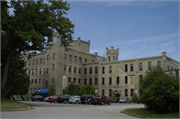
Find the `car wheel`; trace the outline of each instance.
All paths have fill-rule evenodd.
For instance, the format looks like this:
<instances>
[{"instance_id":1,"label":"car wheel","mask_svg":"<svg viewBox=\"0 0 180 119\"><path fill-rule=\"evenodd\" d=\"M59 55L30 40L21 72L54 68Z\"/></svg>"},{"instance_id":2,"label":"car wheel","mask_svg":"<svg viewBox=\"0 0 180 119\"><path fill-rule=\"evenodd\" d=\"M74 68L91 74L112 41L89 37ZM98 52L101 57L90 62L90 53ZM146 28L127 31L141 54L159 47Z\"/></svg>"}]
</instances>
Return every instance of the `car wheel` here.
<instances>
[{"instance_id":1,"label":"car wheel","mask_svg":"<svg viewBox=\"0 0 180 119\"><path fill-rule=\"evenodd\" d=\"M64 103L66 104L67 102L65 99Z\"/></svg>"},{"instance_id":2,"label":"car wheel","mask_svg":"<svg viewBox=\"0 0 180 119\"><path fill-rule=\"evenodd\" d=\"M38 100L39 99L36 99L36 103Z\"/></svg>"},{"instance_id":3,"label":"car wheel","mask_svg":"<svg viewBox=\"0 0 180 119\"><path fill-rule=\"evenodd\" d=\"M84 104L83 102L82 104Z\"/></svg>"},{"instance_id":4,"label":"car wheel","mask_svg":"<svg viewBox=\"0 0 180 119\"><path fill-rule=\"evenodd\" d=\"M105 102L101 102L101 105L105 104L103 103Z\"/></svg>"},{"instance_id":5,"label":"car wheel","mask_svg":"<svg viewBox=\"0 0 180 119\"><path fill-rule=\"evenodd\" d=\"M57 101L54 101L55 104Z\"/></svg>"},{"instance_id":6,"label":"car wheel","mask_svg":"<svg viewBox=\"0 0 180 119\"><path fill-rule=\"evenodd\" d=\"M78 104L78 101L76 101L75 104Z\"/></svg>"},{"instance_id":7,"label":"car wheel","mask_svg":"<svg viewBox=\"0 0 180 119\"><path fill-rule=\"evenodd\" d=\"M95 104L96 103L92 104L95 105Z\"/></svg>"},{"instance_id":8,"label":"car wheel","mask_svg":"<svg viewBox=\"0 0 180 119\"><path fill-rule=\"evenodd\" d=\"M91 101L89 101L88 103L90 106L91 102Z\"/></svg>"},{"instance_id":9,"label":"car wheel","mask_svg":"<svg viewBox=\"0 0 180 119\"><path fill-rule=\"evenodd\" d=\"M111 102L107 103L110 105L111 105Z\"/></svg>"}]
</instances>

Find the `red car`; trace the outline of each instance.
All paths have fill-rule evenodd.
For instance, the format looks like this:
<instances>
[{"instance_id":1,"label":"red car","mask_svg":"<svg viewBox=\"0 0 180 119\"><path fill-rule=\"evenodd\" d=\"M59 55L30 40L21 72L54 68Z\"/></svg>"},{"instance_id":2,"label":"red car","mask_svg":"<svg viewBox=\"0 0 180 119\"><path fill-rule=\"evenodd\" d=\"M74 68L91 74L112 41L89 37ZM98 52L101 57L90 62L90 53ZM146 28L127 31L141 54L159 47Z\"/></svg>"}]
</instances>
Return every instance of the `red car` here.
<instances>
[{"instance_id":1,"label":"red car","mask_svg":"<svg viewBox=\"0 0 180 119\"><path fill-rule=\"evenodd\" d=\"M95 96L92 100L91 98L91 103L95 105L96 104L101 104L102 105L106 103L110 105L111 104L111 100L109 99L105 96Z\"/></svg>"},{"instance_id":2,"label":"red car","mask_svg":"<svg viewBox=\"0 0 180 119\"><path fill-rule=\"evenodd\" d=\"M48 100L48 102L52 103L52 102L56 103L57 101L57 99L58 95L53 95L55 96L50 96Z\"/></svg>"}]
</instances>

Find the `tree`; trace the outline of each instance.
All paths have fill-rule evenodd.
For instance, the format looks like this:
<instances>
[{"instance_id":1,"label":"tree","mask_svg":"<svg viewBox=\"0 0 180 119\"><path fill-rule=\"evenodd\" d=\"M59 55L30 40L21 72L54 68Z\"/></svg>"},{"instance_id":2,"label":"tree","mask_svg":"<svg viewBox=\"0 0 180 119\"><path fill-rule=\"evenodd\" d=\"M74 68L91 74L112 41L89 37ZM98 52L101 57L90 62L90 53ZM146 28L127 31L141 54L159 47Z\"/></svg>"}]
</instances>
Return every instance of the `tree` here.
<instances>
[{"instance_id":1,"label":"tree","mask_svg":"<svg viewBox=\"0 0 180 119\"><path fill-rule=\"evenodd\" d=\"M49 88L49 96L57 95L56 94L56 86L54 82Z\"/></svg>"},{"instance_id":2,"label":"tree","mask_svg":"<svg viewBox=\"0 0 180 119\"><path fill-rule=\"evenodd\" d=\"M80 95L86 94L95 95L95 90L93 86L89 85L81 85L80 90Z\"/></svg>"},{"instance_id":3,"label":"tree","mask_svg":"<svg viewBox=\"0 0 180 119\"><path fill-rule=\"evenodd\" d=\"M164 70L161 68L156 67L152 67L150 71L147 71L143 77L140 80L139 86L140 98L143 102L145 105L147 109L152 110L152 112L157 113L161 113L174 112L179 111L179 78L174 75L170 74L166 74Z\"/></svg>"},{"instance_id":4,"label":"tree","mask_svg":"<svg viewBox=\"0 0 180 119\"><path fill-rule=\"evenodd\" d=\"M61 39L62 46L68 46L69 44L72 40L72 35L73 31L72 29L74 26L68 18L67 18L63 16L67 14L66 11L70 10L70 6L67 2L59 1L49 1L50 4L47 4L42 1L10 1L10 7L15 9L13 15L9 15L8 10L9 6L8 6L6 1L1 1L1 7L2 5L1 12L2 13L1 20L1 29L3 33L4 36L6 36L5 40L2 40L2 44L6 46L6 50L7 54L5 54L6 59L2 64L2 70L3 68L2 77L2 88L4 88L7 80L8 72L11 60L17 54L22 52L26 54L29 50L30 51L34 54L38 51L43 51L45 46L45 44L50 45L52 40L52 35L54 28L60 35L61 33ZM30 53L29 58L32 57ZM47 42L45 38L45 37L47 37Z\"/></svg>"},{"instance_id":5,"label":"tree","mask_svg":"<svg viewBox=\"0 0 180 119\"><path fill-rule=\"evenodd\" d=\"M71 95L79 95L78 92L79 94L78 90L80 86L76 84L75 85L72 81L65 89L65 93Z\"/></svg>"}]
</instances>

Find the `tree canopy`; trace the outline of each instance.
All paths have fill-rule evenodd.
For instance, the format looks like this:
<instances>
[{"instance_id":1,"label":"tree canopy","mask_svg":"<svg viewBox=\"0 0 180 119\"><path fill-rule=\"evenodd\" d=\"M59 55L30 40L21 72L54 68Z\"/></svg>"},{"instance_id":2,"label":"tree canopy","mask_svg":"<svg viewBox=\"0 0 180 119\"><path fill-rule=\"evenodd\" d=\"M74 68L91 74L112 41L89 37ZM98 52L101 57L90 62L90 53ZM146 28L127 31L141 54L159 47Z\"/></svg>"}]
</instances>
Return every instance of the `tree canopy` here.
<instances>
[{"instance_id":1,"label":"tree canopy","mask_svg":"<svg viewBox=\"0 0 180 119\"><path fill-rule=\"evenodd\" d=\"M49 1L49 4L45 3L42 1L10 1L8 7L8 2L4 1L1 1L1 35L3 34L5 38L1 43L7 48L1 50L6 53L1 57L5 57L6 59L2 64L3 72L1 73L2 75L2 87L4 88L5 85L7 80L7 76L9 68L10 63L13 57L16 57L17 54L22 52L26 53L30 51L34 54L38 51L43 51L45 46L45 44L49 45L51 44L53 31L56 30L61 36L61 45L67 47L71 41L72 41L73 25L69 18L65 17L66 13L70 8L70 5L65 1ZM14 8L14 13L13 15L9 15L8 10L8 8ZM44 38L47 37L47 40Z\"/></svg>"},{"instance_id":2,"label":"tree canopy","mask_svg":"<svg viewBox=\"0 0 180 119\"><path fill-rule=\"evenodd\" d=\"M146 72L146 73L140 80L139 86L140 98L147 108L155 113L159 113L174 112L179 111L179 78L174 75L170 74L166 74L164 70L161 68L156 67L152 67L151 70Z\"/></svg>"}]
</instances>

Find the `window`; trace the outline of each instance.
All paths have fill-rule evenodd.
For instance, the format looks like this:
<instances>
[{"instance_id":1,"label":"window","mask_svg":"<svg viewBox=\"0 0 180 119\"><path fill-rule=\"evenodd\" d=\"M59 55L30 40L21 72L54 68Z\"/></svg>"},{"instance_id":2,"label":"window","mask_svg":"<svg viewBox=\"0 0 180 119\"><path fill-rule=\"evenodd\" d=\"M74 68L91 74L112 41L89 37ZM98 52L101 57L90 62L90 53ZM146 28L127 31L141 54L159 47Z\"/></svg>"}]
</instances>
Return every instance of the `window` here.
<instances>
[{"instance_id":1,"label":"window","mask_svg":"<svg viewBox=\"0 0 180 119\"><path fill-rule=\"evenodd\" d=\"M116 56L116 60L117 62L117 58Z\"/></svg>"},{"instance_id":2,"label":"window","mask_svg":"<svg viewBox=\"0 0 180 119\"><path fill-rule=\"evenodd\" d=\"M72 61L72 55L69 55L69 61Z\"/></svg>"},{"instance_id":3,"label":"window","mask_svg":"<svg viewBox=\"0 0 180 119\"><path fill-rule=\"evenodd\" d=\"M35 87L34 93L35 92L37 91Z\"/></svg>"},{"instance_id":4,"label":"window","mask_svg":"<svg viewBox=\"0 0 180 119\"><path fill-rule=\"evenodd\" d=\"M36 76L38 73L38 69L36 69Z\"/></svg>"},{"instance_id":5,"label":"window","mask_svg":"<svg viewBox=\"0 0 180 119\"><path fill-rule=\"evenodd\" d=\"M81 63L81 57L79 57L79 63Z\"/></svg>"},{"instance_id":6,"label":"window","mask_svg":"<svg viewBox=\"0 0 180 119\"><path fill-rule=\"evenodd\" d=\"M74 67L74 73L76 73L76 67Z\"/></svg>"},{"instance_id":7,"label":"window","mask_svg":"<svg viewBox=\"0 0 180 119\"><path fill-rule=\"evenodd\" d=\"M26 67L28 63L26 60Z\"/></svg>"},{"instance_id":8,"label":"window","mask_svg":"<svg viewBox=\"0 0 180 119\"><path fill-rule=\"evenodd\" d=\"M48 81L46 79L46 86L48 86Z\"/></svg>"},{"instance_id":9,"label":"window","mask_svg":"<svg viewBox=\"0 0 180 119\"><path fill-rule=\"evenodd\" d=\"M53 59L55 59L55 53L53 53Z\"/></svg>"},{"instance_id":10,"label":"window","mask_svg":"<svg viewBox=\"0 0 180 119\"><path fill-rule=\"evenodd\" d=\"M36 64L35 63L34 59L33 61L33 64L32 65Z\"/></svg>"},{"instance_id":11,"label":"window","mask_svg":"<svg viewBox=\"0 0 180 119\"><path fill-rule=\"evenodd\" d=\"M131 96L133 96L133 89L131 89Z\"/></svg>"},{"instance_id":12,"label":"window","mask_svg":"<svg viewBox=\"0 0 180 119\"><path fill-rule=\"evenodd\" d=\"M33 78L31 81L31 84L33 84Z\"/></svg>"},{"instance_id":13,"label":"window","mask_svg":"<svg viewBox=\"0 0 180 119\"><path fill-rule=\"evenodd\" d=\"M151 62L148 62L148 70L152 69L151 68Z\"/></svg>"},{"instance_id":14,"label":"window","mask_svg":"<svg viewBox=\"0 0 180 119\"><path fill-rule=\"evenodd\" d=\"M47 60L49 60L49 55L47 55Z\"/></svg>"},{"instance_id":15,"label":"window","mask_svg":"<svg viewBox=\"0 0 180 119\"><path fill-rule=\"evenodd\" d=\"M161 61L159 61L157 63L159 69L161 66Z\"/></svg>"},{"instance_id":16,"label":"window","mask_svg":"<svg viewBox=\"0 0 180 119\"><path fill-rule=\"evenodd\" d=\"M36 61L36 66L38 63L38 58Z\"/></svg>"},{"instance_id":17,"label":"window","mask_svg":"<svg viewBox=\"0 0 180 119\"><path fill-rule=\"evenodd\" d=\"M128 89L125 89L125 96L128 96Z\"/></svg>"},{"instance_id":18,"label":"window","mask_svg":"<svg viewBox=\"0 0 180 119\"><path fill-rule=\"evenodd\" d=\"M81 68L79 66L79 74L81 74Z\"/></svg>"},{"instance_id":19,"label":"window","mask_svg":"<svg viewBox=\"0 0 180 119\"><path fill-rule=\"evenodd\" d=\"M85 58L85 62L87 62L87 58Z\"/></svg>"},{"instance_id":20,"label":"window","mask_svg":"<svg viewBox=\"0 0 180 119\"><path fill-rule=\"evenodd\" d=\"M104 76L102 79L102 85L104 85Z\"/></svg>"},{"instance_id":21,"label":"window","mask_svg":"<svg viewBox=\"0 0 180 119\"><path fill-rule=\"evenodd\" d=\"M40 60L40 64L42 64L42 57Z\"/></svg>"},{"instance_id":22,"label":"window","mask_svg":"<svg viewBox=\"0 0 180 119\"><path fill-rule=\"evenodd\" d=\"M98 79L96 77L95 79L95 83L97 86L98 82Z\"/></svg>"},{"instance_id":23,"label":"window","mask_svg":"<svg viewBox=\"0 0 180 119\"><path fill-rule=\"evenodd\" d=\"M110 60L110 55L109 57L109 62Z\"/></svg>"},{"instance_id":24,"label":"window","mask_svg":"<svg viewBox=\"0 0 180 119\"><path fill-rule=\"evenodd\" d=\"M115 56L113 56L113 61L115 61Z\"/></svg>"},{"instance_id":25,"label":"window","mask_svg":"<svg viewBox=\"0 0 180 119\"><path fill-rule=\"evenodd\" d=\"M125 76L125 84L129 83L128 82L128 76Z\"/></svg>"},{"instance_id":26,"label":"window","mask_svg":"<svg viewBox=\"0 0 180 119\"><path fill-rule=\"evenodd\" d=\"M95 73L98 73L98 67L95 67Z\"/></svg>"},{"instance_id":27,"label":"window","mask_svg":"<svg viewBox=\"0 0 180 119\"><path fill-rule=\"evenodd\" d=\"M37 84L37 79L35 79L35 84Z\"/></svg>"},{"instance_id":28,"label":"window","mask_svg":"<svg viewBox=\"0 0 180 119\"><path fill-rule=\"evenodd\" d=\"M84 68L84 74L87 74L87 68Z\"/></svg>"},{"instance_id":29,"label":"window","mask_svg":"<svg viewBox=\"0 0 180 119\"><path fill-rule=\"evenodd\" d=\"M30 74L30 68L29 70L29 76Z\"/></svg>"},{"instance_id":30,"label":"window","mask_svg":"<svg viewBox=\"0 0 180 119\"><path fill-rule=\"evenodd\" d=\"M142 63L139 63L139 70L142 71Z\"/></svg>"},{"instance_id":31,"label":"window","mask_svg":"<svg viewBox=\"0 0 180 119\"><path fill-rule=\"evenodd\" d=\"M44 77L43 79L43 83L41 84L44 84Z\"/></svg>"},{"instance_id":32,"label":"window","mask_svg":"<svg viewBox=\"0 0 180 119\"><path fill-rule=\"evenodd\" d=\"M89 73L92 74L92 67L89 68Z\"/></svg>"},{"instance_id":33,"label":"window","mask_svg":"<svg viewBox=\"0 0 180 119\"><path fill-rule=\"evenodd\" d=\"M88 80L84 79L84 83L86 86L87 82L86 81Z\"/></svg>"},{"instance_id":34,"label":"window","mask_svg":"<svg viewBox=\"0 0 180 119\"><path fill-rule=\"evenodd\" d=\"M29 62L29 67L31 64L31 59Z\"/></svg>"},{"instance_id":35,"label":"window","mask_svg":"<svg viewBox=\"0 0 180 119\"><path fill-rule=\"evenodd\" d=\"M89 79L89 84L92 85L92 78Z\"/></svg>"},{"instance_id":36,"label":"window","mask_svg":"<svg viewBox=\"0 0 180 119\"><path fill-rule=\"evenodd\" d=\"M71 77L69 77L68 80L69 84L71 81Z\"/></svg>"},{"instance_id":37,"label":"window","mask_svg":"<svg viewBox=\"0 0 180 119\"><path fill-rule=\"evenodd\" d=\"M52 84L54 81L54 77L52 77Z\"/></svg>"},{"instance_id":38,"label":"window","mask_svg":"<svg viewBox=\"0 0 180 119\"><path fill-rule=\"evenodd\" d=\"M109 66L109 73L112 73L112 66Z\"/></svg>"},{"instance_id":39,"label":"window","mask_svg":"<svg viewBox=\"0 0 180 119\"><path fill-rule=\"evenodd\" d=\"M66 59L66 54L64 54L64 59Z\"/></svg>"},{"instance_id":40,"label":"window","mask_svg":"<svg viewBox=\"0 0 180 119\"><path fill-rule=\"evenodd\" d=\"M105 67L102 67L102 74L106 73L105 72Z\"/></svg>"},{"instance_id":41,"label":"window","mask_svg":"<svg viewBox=\"0 0 180 119\"><path fill-rule=\"evenodd\" d=\"M79 85L81 83L81 79L79 77L78 81Z\"/></svg>"},{"instance_id":42,"label":"window","mask_svg":"<svg viewBox=\"0 0 180 119\"><path fill-rule=\"evenodd\" d=\"M104 89L102 89L102 96L104 96Z\"/></svg>"},{"instance_id":43,"label":"window","mask_svg":"<svg viewBox=\"0 0 180 119\"><path fill-rule=\"evenodd\" d=\"M48 75L48 69L47 67L46 72Z\"/></svg>"},{"instance_id":44,"label":"window","mask_svg":"<svg viewBox=\"0 0 180 119\"><path fill-rule=\"evenodd\" d=\"M44 59L44 65L45 63L45 57Z\"/></svg>"},{"instance_id":45,"label":"window","mask_svg":"<svg viewBox=\"0 0 180 119\"><path fill-rule=\"evenodd\" d=\"M112 93L110 88L109 91L109 96L111 96L111 92Z\"/></svg>"},{"instance_id":46,"label":"window","mask_svg":"<svg viewBox=\"0 0 180 119\"><path fill-rule=\"evenodd\" d=\"M41 74L41 67L39 70L39 74Z\"/></svg>"},{"instance_id":47,"label":"window","mask_svg":"<svg viewBox=\"0 0 180 119\"><path fill-rule=\"evenodd\" d=\"M109 85L113 84L112 83L112 79L113 78L109 77Z\"/></svg>"},{"instance_id":48,"label":"window","mask_svg":"<svg viewBox=\"0 0 180 119\"><path fill-rule=\"evenodd\" d=\"M117 78L116 81L117 79L116 83L119 84L119 77L117 77Z\"/></svg>"},{"instance_id":49,"label":"window","mask_svg":"<svg viewBox=\"0 0 180 119\"><path fill-rule=\"evenodd\" d=\"M74 62L77 62L77 56L74 56Z\"/></svg>"},{"instance_id":50,"label":"window","mask_svg":"<svg viewBox=\"0 0 180 119\"><path fill-rule=\"evenodd\" d=\"M74 78L74 83L76 83L76 78Z\"/></svg>"},{"instance_id":51,"label":"window","mask_svg":"<svg viewBox=\"0 0 180 119\"><path fill-rule=\"evenodd\" d=\"M32 75L34 75L34 69L32 69Z\"/></svg>"},{"instance_id":52,"label":"window","mask_svg":"<svg viewBox=\"0 0 180 119\"><path fill-rule=\"evenodd\" d=\"M169 70L169 63L167 64L168 66L168 72Z\"/></svg>"},{"instance_id":53,"label":"window","mask_svg":"<svg viewBox=\"0 0 180 119\"><path fill-rule=\"evenodd\" d=\"M64 65L64 72L66 69L66 65Z\"/></svg>"},{"instance_id":54,"label":"window","mask_svg":"<svg viewBox=\"0 0 180 119\"><path fill-rule=\"evenodd\" d=\"M69 66L69 72L71 72L71 66Z\"/></svg>"},{"instance_id":55,"label":"window","mask_svg":"<svg viewBox=\"0 0 180 119\"><path fill-rule=\"evenodd\" d=\"M39 84L41 84L41 79L39 79Z\"/></svg>"},{"instance_id":56,"label":"window","mask_svg":"<svg viewBox=\"0 0 180 119\"><path fill-rule=\"evenodd\" d=\"M139 75L139 79L143 78L142 77L142 75Z\"/></svg>"},{"instance_id":57,"label":"window","mask_svg":"<svg viewBox=\"0 0 180 119\"><path fill-rule=\"evenodd\" d=\"M131 71L133 71L133 64L129 65L131 66Z\"/></svg>"},{"instance_id":58,"label":"window","mask_svg":"<svg viewBox=\"0 0 180 119\"><path fill-rule=\"evenodd\" d=\"M128 66L129 65L125 64L125 69L126 73L128 70Z\"/></svg>"},{"instance_id":59,"label":"window","mask_svg":"<svg viewBox=\"0 0 180 119\"><path fill-rule=\"evenodd\" d=\"M54 63L52 69L55 70L55 65Z\"/></svg>"}]
</instances>

